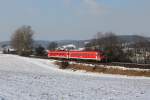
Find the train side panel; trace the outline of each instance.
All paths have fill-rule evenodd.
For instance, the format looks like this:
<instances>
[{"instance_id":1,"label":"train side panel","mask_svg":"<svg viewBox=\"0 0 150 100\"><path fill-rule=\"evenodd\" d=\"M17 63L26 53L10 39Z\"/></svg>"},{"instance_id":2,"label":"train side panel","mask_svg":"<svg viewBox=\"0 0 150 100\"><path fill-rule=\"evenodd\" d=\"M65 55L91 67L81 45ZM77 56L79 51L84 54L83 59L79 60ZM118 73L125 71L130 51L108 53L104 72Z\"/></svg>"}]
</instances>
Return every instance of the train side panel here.
<instances>
[{"instance_id":1,"label":"train side panel","mask_svg":"<svg viewBox=\"0 0 150 100\"><path fill-rule=\"evenodd\" d=\"M49 51L48 53L48 57L51 58L66 58L67 59L69 55L67 51Z\"/></svg>"},{"instance_id":2,"label":"train side panel","mask_svg":"<svg viewBox=\"0 0 150 100\"><path fill-rule=\"evenodd\" d=\"M73 59L78 59L91 60L95 60L100 61L104 58L102 54L102 52L92 51L49 51L48 53L48 57L51 58L58 58Z\"/></svg>"},{"instance_id":3,"label":"train side panel","mask_svg":"<svg viewBox=\"0 0 150 100\"><path fill-rule=\"evenodd\" d=\"M95 60L101 60L101 58L98 52L94 51L70 51L69 54L69 58L74 59L82 59Z\"/></svg>"}]
</instances>

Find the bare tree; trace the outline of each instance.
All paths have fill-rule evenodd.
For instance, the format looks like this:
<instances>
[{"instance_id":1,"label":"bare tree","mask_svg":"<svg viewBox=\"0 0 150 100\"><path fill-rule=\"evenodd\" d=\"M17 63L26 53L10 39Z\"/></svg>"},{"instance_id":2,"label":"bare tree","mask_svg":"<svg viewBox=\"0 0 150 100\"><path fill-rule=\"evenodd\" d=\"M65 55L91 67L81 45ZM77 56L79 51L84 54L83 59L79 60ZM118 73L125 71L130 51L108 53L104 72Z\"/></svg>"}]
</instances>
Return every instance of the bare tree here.
<instances>
[{"instance_id":1,"label":"bare tree","mask_svg":"<svg viewBox=\"0 0 150 100\"><path fill-rule=\"evenodd\" d=\"M107 56L109 61L127 61L127 58L124 53L122 49L121 43L120 42L118 38L119 37L114 34L116 33L108 32L104 33L98 32L95 39L91 40L91 41L90 43L86 45L86 49L87 47L90 48L91 46L92 50L98 50L103 51L106 56Z\"/></svg>"},{"instance_id":2,"label":"bare tree","mask_svg":"<svg viewBox=\"0 0 150 100\"><path fill-rule=\"evenodd\" d=\"M55 50L58 46L59 45L55 42L51 42L48 47L49 50Z\"/></svg>"},{"instance_id":3,"label":"bare tree","mask_svg":"<svg viewBox=\"0 0 150 100\"><path fill-rule=\"evenodd\" d=\"M14 34L12 36L11 41L12 47L17 50L17 51L19 55L23 55L24 53L28 53L32 51L33 39L33 35L34 33L30 26L23 26L19 28L14 32Z\"/></svg>"}]
</instances>

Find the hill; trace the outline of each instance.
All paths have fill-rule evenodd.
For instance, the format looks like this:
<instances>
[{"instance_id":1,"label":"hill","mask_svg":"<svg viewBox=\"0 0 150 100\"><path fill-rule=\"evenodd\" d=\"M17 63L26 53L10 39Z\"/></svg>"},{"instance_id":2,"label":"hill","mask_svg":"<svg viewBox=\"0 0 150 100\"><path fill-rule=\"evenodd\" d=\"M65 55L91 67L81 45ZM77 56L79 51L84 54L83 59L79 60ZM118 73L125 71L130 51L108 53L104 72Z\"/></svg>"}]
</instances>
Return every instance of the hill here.
<instances>
[{"instance_id":1,"label":"hill","mask_svg":"<svg viewBox=\"0 0 150 100\"><path fill-rule=\"evenodd\" d=\"M57 45L59 46L68 45L69 44L73 44L74 45L78 48L84 47L86 43L90 41L91 40L62 40L58 41L53 41L59 44ZM140 38L142 37L140 37L136 35L120 35L119 37L118 35L118 39L121 41L126 42L134 42L142 39ZM46 48L47 48L49 44L51 41L41 40L35 40L34 43L34 47L36 47L40 45ZM2 41L4 42L0 42L0 47L7 45L10 45L10 41ZM149 36L147 39L150 41L150 40Z\"/></svg>"}]
</instances>

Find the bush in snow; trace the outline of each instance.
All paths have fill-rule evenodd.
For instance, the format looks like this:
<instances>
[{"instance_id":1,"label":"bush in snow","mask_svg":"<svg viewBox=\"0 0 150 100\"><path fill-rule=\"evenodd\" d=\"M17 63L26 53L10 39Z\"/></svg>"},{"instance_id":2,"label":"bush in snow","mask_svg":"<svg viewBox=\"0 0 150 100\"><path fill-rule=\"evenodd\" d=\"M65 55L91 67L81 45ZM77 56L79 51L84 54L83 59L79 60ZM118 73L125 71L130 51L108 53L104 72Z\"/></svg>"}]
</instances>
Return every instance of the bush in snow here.
<instances>
[{"instance_id":1,"label":"bush in snow","mask_svg":"<svg viewBox=\"0 0 150 100\"><path fill-rule=\"evenodd\" d=\"M69 65L70 64L66 61L62 61L60 65L60 69L66 69Z\"/></svg>"},{"instance_id":2,"label":"bush in snow","mask_svg":"<svg viewBox=\"0 0 150 100\"><path fill-rule=\"evenodd\" d=\"M41 46L40 46L36 48L35 51L35 55L38 56L46 56L45 48Z\"/></svg>"}]
</instances>

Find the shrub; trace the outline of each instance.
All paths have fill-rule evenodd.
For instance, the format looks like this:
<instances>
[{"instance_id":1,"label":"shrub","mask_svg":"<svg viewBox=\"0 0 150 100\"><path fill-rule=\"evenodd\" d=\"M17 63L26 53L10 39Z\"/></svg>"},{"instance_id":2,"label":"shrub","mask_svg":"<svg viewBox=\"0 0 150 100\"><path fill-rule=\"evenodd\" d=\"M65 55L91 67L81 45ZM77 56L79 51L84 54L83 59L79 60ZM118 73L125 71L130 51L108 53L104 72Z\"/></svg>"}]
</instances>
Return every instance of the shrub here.
<instances>
[{"instance_id":1,"label":"shrub","mask_svg":"<svg viewBox=\"0 0 150 100\"><path fill-rule=\"evenodd\" d=\"M21 56L30 56L32 53L32 51L30 50L26 51L22 51L17 53Z\"/></svg>"},{"instance_id":2,"label":"shrub","mask_svg":"<svg viewBox=\"0 0 150 100\"><path fill-rule=\"evenodd\" d=\"M38 56L45 56L46 55L45 48L41 46L40 46L36 48L35 51L35 55Z\"/></svg>"},{"instance_id":3,"label":"shrub","mask_svg":"<svg viewBox=\"0 0 150 100\"><path fill-rule=\"evenodd\" d=\"M70 64L66 61L62 61L60 65L60 69L66 69L69 65Z\"/></svg>"}]
</instances>

